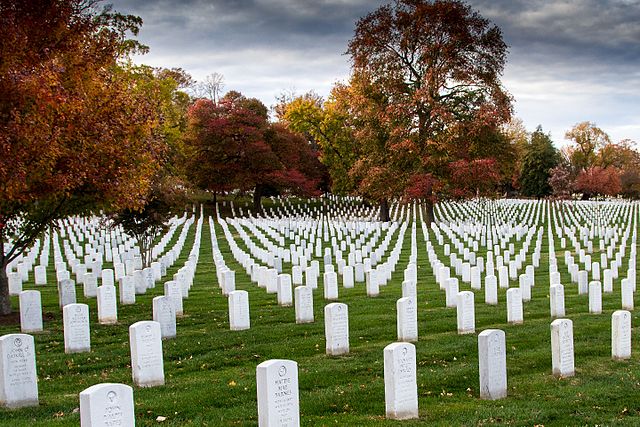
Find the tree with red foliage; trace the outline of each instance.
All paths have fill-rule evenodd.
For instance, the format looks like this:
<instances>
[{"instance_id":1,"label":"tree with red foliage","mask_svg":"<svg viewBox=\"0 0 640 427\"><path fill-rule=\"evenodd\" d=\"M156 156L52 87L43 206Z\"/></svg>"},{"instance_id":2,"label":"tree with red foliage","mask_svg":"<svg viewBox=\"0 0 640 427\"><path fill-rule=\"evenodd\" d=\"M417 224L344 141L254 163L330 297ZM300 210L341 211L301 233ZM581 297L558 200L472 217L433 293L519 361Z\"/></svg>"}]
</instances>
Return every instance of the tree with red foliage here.
<instances>
[{"instance_id":1,"label":"tree with red foliage","mask_svg":"<svg viewBox=\"0 0 640 427\"><path fill-rule=\"evenodd\" d=\"M134 73L120 63L132 53L145 50L139 44L126 38L128 33L136 34L141 24L140 18L118 14L108 8L99 13L96 8L97 1L75 0L54 1L28 0L14 2L1 0L0 8L0 315L11 311L6 270L8 265L36 240L55 220L80 209L140 207L157 168L157 159L162 156L164 145L156 132L161 122L156 95L140 88Z\"/></svg>"},{"instance_id":2,"label":"tree with red foliage","mask_svg":"<svg viewBox=\"0 0 640 427\"><path fill-rule=\"evenodd\" d=\"M465 159L463 159L450 163L449 167L451 173L452 195L457 198L467 198L494 195L501 178L500 174L497 168L497 163L495 159L478 159L469 161Z\"/></svg>"},{"instance_id":3,"label":"tree with red foliage","mask_svg":"<svg viewBox=\"0 0 640 427\"><path fill-rule=\"evenodd\" d=\"M594 195L609 196L614 196L620 193L622 189L620 175L617 169L612 167L604 168L598 166L594 166L586 169L581 172L576 179L574 186L575 190L583 193L583 197L587 199Z\"/></svg>"},{"instance_id":4,"label":"tree with red foliage","mask_svg":"<svg viewBox=\"0 0 640 427\"><path fill-rule=\"evenodd\" d=\"M305 195L319 195L318 186L323 175L316 153L305 139L280 125L268 123L267 108L257 99L246 98L237 92L233 91L228 93L217 103L207 99L198 99L188 111L189 124L185 141L188 175L196 186L215 193L234 190L254 193L254 210L261 211L261 199L264 195L287 191Z\"/></svg>"}]
</instances>

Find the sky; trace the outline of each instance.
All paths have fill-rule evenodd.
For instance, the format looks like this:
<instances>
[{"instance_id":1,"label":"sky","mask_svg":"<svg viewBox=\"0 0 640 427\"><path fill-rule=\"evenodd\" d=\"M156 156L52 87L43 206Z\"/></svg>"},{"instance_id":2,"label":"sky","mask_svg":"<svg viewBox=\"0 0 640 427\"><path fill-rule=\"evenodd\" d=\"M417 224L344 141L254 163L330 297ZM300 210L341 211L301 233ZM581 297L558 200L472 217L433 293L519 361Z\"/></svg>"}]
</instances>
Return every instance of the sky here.
<instances>
[{"instance_id":1,"label":"sky","mask_svg":"<svg viewBox=\"0 0 640 427\"><path fill-rule=\"evenodd\" d=\"M358 19L388 1L378 0L107 0L117 11L140 16L145 21L137 39L151 48L148 54L135 58L135 62L161 67L181 67L198 81L215 72L224 75L225 90L237 90L249 97L256 97L269 106L274 104L277 96L286 91L301 94L313 90L326 98L335 81L347 81L350 70L349 58L344 54ZM469 5L501 29L510 51L502 79L504 87L514 98L515 115L523 120L527 130L532 131L539 125L551 136L557 146L565 145L564 133L577 123L589 120L608 133L614 143L628 138L640 143L640 0L468 0Z\"/></svg>"}]
</instances>

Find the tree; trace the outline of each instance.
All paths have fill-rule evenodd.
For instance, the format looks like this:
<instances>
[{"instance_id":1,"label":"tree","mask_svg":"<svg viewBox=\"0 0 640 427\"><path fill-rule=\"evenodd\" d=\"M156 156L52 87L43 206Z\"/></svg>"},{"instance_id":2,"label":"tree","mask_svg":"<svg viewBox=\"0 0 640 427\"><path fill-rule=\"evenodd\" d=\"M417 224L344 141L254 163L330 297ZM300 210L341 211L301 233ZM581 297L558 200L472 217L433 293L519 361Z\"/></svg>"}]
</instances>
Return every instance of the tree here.
<instances>
[{"instance_id":1,"label":"tree","mask_svg":"<svg viewBox=\"0 0 640 427\"><path fill-rule=\"evenodd\" d=\"M154 96L156 100L156 115L162 119L157 131L167 147L162 156L156 159L158 169L151 181L149 188L143 199L143 203L140 207L116 210L108 216L111 225L120 226L130 235L136 238L141 254L143 266L148 267L151 262L152 242L168 227L168 221L174 214L183 210L189 200L187 186L183 179L179 177L183 171L180 166L184 161L184 155L181 143L183 134L186 129L186 116L191 97L180 89L188 88L192 81L190 75L181 69L171 69L153 68L146 66L133 67L137 81L136 88L149 96Z\"/></svg>"},{"instance_id":2,"label":"tree","mask_svg":"<svg viewBox=\"0 0 640 427\"><path fill-rule=\"evenodd\" d=\"M501 86L500 78L505 62L507 49L499 29L460 1L448 0L430 2L423 0L397 0L391 5L385 5L359 20L347 52L351 56L354 80L361 81L359 97L368 97L371 103L361 102L353 105L376 106L374 125L379 129L363 133L376 133L378 137L386 137L387 158L376 162L370 154L382 142L376 139L358 139L358 144L370 160L355 162L360 166L360 177L379 177L377 186L368 186L380 201L389 195L391 185L398 188L392 191L397 196L403 193L417 195L422 188L421 197L431 201L432 179L448 179L443 174L450 162L461 158L460 149L468 148L471 142L487 128L496 128L510 119L511 109L510 98Z\"/></svg>"},{"instance_id":3,"label":"tree","mask_svg":"<svg viewBox=\"0 0 640 427\"><path fill-rule=\"evenodd\" d=\"M500 180L500 176L495 159L478 159L470 161L462 159L450 164L452 189L452 195L457 198L467 198L494 195Z\"/></svg>"},{"instance_id":4,"label":"tree","mask_svg":"<svg viewBox=\"0 0 640 427\"><path fill-rule=\"evenodd\" d=\"M96 7L97 2L80 0L52 1L25 0L18 2L0 1L0 154L0 293L0 315L11 311L6 272L7 265L24 251L56 220L69 213L90 208L135 208L140 207L157 167L155 161L165 149L157 131L160 121L156 114L157 98L139 89L133 71L121 62L131 53L145 51L144 47L127 38L128 33L136 34L141 24L140 18L118 14L107 8L98 14Z\"/></svg>"},{"instance_id":5,"label":"tree","mask_svg":"<svg viewBox=\"0 0 640 427\"><path fill-rule=\"evenodd\" d=\"M604 168L597 166L593 166L582 171L578 176L575 182L574 186L577 191L582 192L585 199L598 195L605 196L614 196L620 193L622 189L619 173L614 167Z\"/></svg>"},{"instance_id":6,"label":"tree","mask_svg":"<svg viewBox=\"0 0 640 427\"><path fill-rule=\"evenodd\" d=\"M525 147L520 180L521 191L523 195L540 198L551 194L552 189L549 183L550 171L559 164L559 155L552 142L549 134L544 133L541 126L538 126L536 130L531 134L530 143Z\"/></svg>"},{"instance_id":7,"label":"tree","mask_svg":"<svg viewBox=\"0 0 640 427\"><path fill-rule=\"evenodd\" d=\"M288 102L284 100L285 104L278 108L283 111L281 120L291 131L302 133L312 145L319 147L320 161L327 167L331 180L331 190L337 194L346 194L355 191L355 184L349 173L357 158L360 150L355 140L351 114L349 104L351 87L343 84L336 84L332 90L328 99L324 101L313 93L295 97Z\"/></svg>"},{"instance_id":8,"label":"tree","mask_svg":"<svg viewBox=\"0 0 640 427\"><path fill-rule=\"evenodd\" d=\"M215 103L219 102L225 85L224 82L224 77L221 73L214 72L214 73L207 75L204 80L193 85L193 90L196 97L209 99Z\"/></svg>"},{"instance_id":9,"label":"tree","mask_svg":"<svg viewBox=\"0 0 640 427\"><path fill-rule=\"evenodd\" d=\"M564 162L556 166L549 171L549 176L548 181L550 188L551 186L553 196L559 199L565 199L572 193L574 184L571 175L571 170Z\"/></svg>"},{"instance_id":10,"label":"tree","mask_svg":"<svg viewBox=\"0 0 640 427\"><path fill-rule=\"evenodd\" d=\"M288 191L308 195L317 194L317 187L321 180L320 166L316 153L305 139L292 133L283 126L268 123L268 109L259 100L244 97L239 92L229 91L217 105L207 99L198 99L189 110L189 125L185 140L189 176L196 186L215 193L224 191L239 190L243 192L253 191L255 210L261 210L261 198L265 195Z\"/></svg>"},{"instance_id":11,"label":"tree","mask_svg":"<svg viewBox=\"0 0 640 427\"><path fill-rule=\"evenodd\" d=\"M565 138L574 141L575 144L570 158L571 162L578 171L582 171L596 164L597 156L597 152L611 142L610 138L604 131L591 122L586 121L577 124L570 130L565 133Z\"/></svg>"},{"instance_id":12,"label":"tree","mask_svg":"<svg viewBox=\"0 0 640 427\"><path fill-rule=\"evenodd\" d=\"M169 219L176 213L184 209L189 200L187 194L184 183L175 177L159 174L154 180L146 196L144 205L140 208L128 208L117 212L109 216L112 226L121 226L125 232L135 238L140 249L143 267L149 267L152 260L153 243L158 236L167 229Z\"/></svg>"}]
</instances>

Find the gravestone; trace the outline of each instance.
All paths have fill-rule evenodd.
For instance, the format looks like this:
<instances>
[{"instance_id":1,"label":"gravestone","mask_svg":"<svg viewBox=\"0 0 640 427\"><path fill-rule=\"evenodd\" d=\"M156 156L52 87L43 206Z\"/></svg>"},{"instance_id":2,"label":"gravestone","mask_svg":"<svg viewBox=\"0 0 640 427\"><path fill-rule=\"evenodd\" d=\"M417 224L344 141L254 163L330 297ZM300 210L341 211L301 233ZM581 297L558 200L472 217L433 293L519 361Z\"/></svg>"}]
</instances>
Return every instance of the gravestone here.
<instances>
[{"instance_id":1,"label":"gravestone","mask_svg":"<svg viewBox=\"0 0 640 427\"><path fill-rule=\"evenodd\" d=\"M507 306L507 319L508 323L513 324L523 324L523 306L521 292L520 288L512 288L507 290L506 294Z\"/></svg>"},{"instance_id":2,"label":"gravestone","mask_svg":"<svg viewBox=\"0 0 640 427\"><path fill-rule=\"evenodd\" d=\"M550 313L552 318L559 318L565 316L564 286L560 284L555 284L550 287Z\"/></svg>"},{"instance_id":3,"label":"gravestone","mask_svg":"<svg viewBox=\"0 0 640 427\"><path fill-rule=\"evenodd\" d=\"M613 292L613 280L612 271L609 269L605 269L603 272L603 290L605 293L609 293Z\"/></svg>"},{"instance_id":4,"label":"gravestone","mask_svg":"<svg viewBox=\"0 0 640 427\"><path fill-rule=\"evenodd\" d=\"M34 267L35 280L35 284L38 285L46 285L47 283L47 276L46 267L42 265L41 265Z\"/></svg>"},{"instance_id":5,"label":"gravestone","mask_svg":"<svg viewBox=\"0 0 640 427\"><path fill-rule=\"evenodd\" d=\"M91 386L82 391L79 396L80 404L80 427L86 427L135 426L135 419L133 393L132 387L128 385L113 383L104 383Z\"/></svg>"},{"instance_id":6,"label":"gravestone","mask_svg":"<svg viewBox=\"0 0 640 427\"><path fill-rule=\"evenodd\" d=\"M19 296L21 333L26 333L39 332L43 330L42 310L41 301L41 295L39 291L35 290L27 290L21 292Z\"/></svg>"},{"instance_id":7,"label":"gravestone","mask_svg":"<svg viewBox=\"0 0 640 427\"><path fill-rule=\"evenodd\" d=\"M103 269L101 273L101 285L115 285L114 278L114 270L112 269Z\"/></svg>"},{"instance_id":8,"label":"gravestone","mask_svg":"<svg viewBox=\"0 0 640 427\"><path fill-rule=\"evenodd\" d=\"M256 369L256 377L259 427L298 427L300 423L299 394L298 385L298 365L294 360L272 359L259 364Z\"/></svg>"},{"instance_id":9,"label":"gravestone","mask_svg":"<svg viewBox=\"0 0 640 427\"><path fill-rule=\"evenodd\" d=\"M313 288L306 286L299 286L294 289L295 299L295 309L296 323L314 323L313 298Z\"/></svg>"},{"instance_id":10,"label":"gravestone","mask_svg":"<svg viewBox=\"0 0 640 427\"><path fill-rule=\"evenodd\" d=\"M474 295L472 291L464 291L457 294L457 324L458 334L471 334L475 333L475 318L474 299Z\"/></svg>"},{"instance_id":11,"label":"gravestone","mask_svg":"<svg viewBox=\"0 0 640 427\"><path fill-rule=\"evenodd\" d=\"M360 263L356 263L354 266L354 272L355 282L360 283L364 282L365 280L364 264Z\"/></svg>"},{"instance_id":12,"label":"gravestone","mask_svg":"<svg viewBox=\"0 0 640 427\"><path fill-rule=\"evenodd\" d=\"M120 303L123 305L130 305L135 304L136 300L135 286L133 277L126 275L121 277L119 281L119 293Z\"/></svg>"},{"instance_id":13,"label":"gravestone","mask_svg":"<svg viewBox=\"0 0 640 427\"><path fill-rule=\"evenodd\" d=\"M318 284L318 271L314 265L311 265L305 269L305 285L313 289L317 288Z\"/></svg>"},{"instance_id":14,"label":"gravestone","mask_svg":"<svg viewBox=\"0 0 640 427\"><path fill-rule=\"evenodd\" d=\"M630 311L634 310L634 304L633 283L627 278L622 279L621 287L622 309Z\"/></svg>"},{"instance_id":15,"label":"gravestone","mask_svg":"<svg viewBox=\"0 0 640 427\"><path fill-rule=\"evenodd\" d=\"M161 337L164 339L172 338L176 337L177 333L175 307L172 298L168 296L158 296L153 298L152 302L153 314L153 320L160 324L161 332Z\"/></svg>"},{"instance_id":16,"label":"gravestone","mask_svg":"<svg viewBox=\"0 0 640 427\"><path fill-rule=\"evenodd\" d=\"M68 304L76 303L76 291L75 282L70 279L65 279L60 282L58 292L59 290L59 304L61 309Z\"/></svg>"},{"instance_id":17,"label":"gravestone","mask_svg":"<svg viewBox=\"0 0 640 427\"><path fill-rule=\"evenodd\" d=\"M286 307L293 305L293 299L291 277L289 274L280 274L277 279L278 283L277 288L277 300L279 305Z\"/></svg>"},{"instance_id":18,"label":"gravestone","mask_svg":"<svg viewBox=\"0 0 640 427\"><path fill-rule=\"evenodd\" d=\"M384 349L384 366L385 400L386 418L398 420L419 418L418 405L417 378L416 359L416 350L413 344L403 342L389 344Z\"/></svg>"},{"instance_id":19,"label":"gravestone","mask_svg":"<svg viewBox=\"0 0 640 427\"><path fill-rule=\"evenodd\" d=\"M63 308L64 341L65 347L65 353L69 354L73 353L90 352L91 350L90 337L89 307L85 304L69 304Z\"/></svg>"},{"instance_id":20,"label":"gravestone","mask_svg":"<svg viewBox=\"0 0 640 427\"><path fill-rule=\"evenodd\" d=\"M277 269L273 268L271 269L267 269L265 278L266 290L268 294L277 293L278 291L278 274ZM302 284L302 278L300 278L300 284Z\"/></svg>"},{"instance_id":21,"label":"gravestone","mask_svg":"<svg viewBox=\"0 0 640 427\"><path fill-rule=\"evenodd\" d=\"M489 275L485 277L485 303L489 305L498 305L497 280L496 276L493 275Z\"/></svg>"},{"instance_id":22,"label":"gravestone","mask_svg":"<svg viewBox=\"0 0 640 427\"><path fill-rule=\"evenodd\" d=\"M248 292L243 290L239 290L230 292L228 300L228 305L230 329L234 331L245 330L250 328L250 318L249 305Z\"/></svg>"},{"instance_id":23,"label":"gravestone","mask_svg":"<svg viewBox=\"0 0 640 427\"><path fill-rule=\"evenodd\" d=\"M0 406L10 408L17 408L38 405L38 386L37 382L34 338L27 334L8 334L0 337Z\"/></svg>"},{"instance_id":24,"label":"gravestone","mask_svg":"<svg viewBox=\"0 0 640 427\"><path fill-rule=\"evenodd\" d=\"M22 278L19 273L8 273L7 278L9 282L9 295L14 296L20 295L20 292L22 292Z\"/></svg>"},{"instance_id":25,"label":"gravestone","mask_svg":"<svg viewBox=\"0 0 640 427\"><path fill-rule=\"evenodd\" d=\"M236 289L235 275L235 271L227 269L222 274L222 294L227 297L229 293L235 291Z\"/></svg>"},{"instance_id":26,"label":"gravestone","mask_svg":"<svg viewBox=\"0 0 640 427\"><path fill-rule=\"evenodd\" d=\"M481 272L479 267L478 266L474 266L470 268L471 284L471 288L475 290L480 290L481 288Z\"/></svg>"},{"instance_id":27,"label":"gravestone","mask_svg":"<svg viewBox=\"0 0 640 427\"><path fill-rule=\"evenodd\" d=\"M402 282L402 297L408 297L412 298L417 301L417 288L416 283L410 280L406 280Z\"/></svg>"},{"instance_id":28,"label":"gravestone","mask_svg":"<svg viewBox=\"0 0 640 427\"><path fill-rule=\"evenodd\" d=\"M104 285L97 288L97 299L98 319L100 324L117 324L117 309L116 290L114 285Z\"/></svg>"},{"instance_id":29,"label":"gravestone","mask_svg":"<svg viewBox=\"0 0 640 427\"><path fill-rule=\"evenodd\" d=\"M302 285L303 283L303 272L302 268L298 265L294 265L292 268L292 281L293 285Z\"/></svg>"},{"instance_id":30,"label":"gravestone","mask_svg":"<svg viewBox=\"0 0 640 427\"><path fill-rule=\"evenodd\" d=\"M324 307L325 323L326 354L335 356L349 353L349 334L348 305L341 303L330 303Z\"/></svg>"},{"instance_id":31,"label":"gravestone","mask_svg":"<svg viewBox=\"0 0 640 427\"><path fill-rule=\"evenodd\" d=\"M586 295L588 292L588 271L584 270L582 270L578 272L578 294L581 295Z\"/></svg>"},{"instance_id":32,"label":"gravestone","mask_svg":"<svg viewBox=\"0 0 640 427\"><path fill-rule=\"evenodd\" d=\"M161 328L160 323L153 321L140 321L133 324L129 327L129 334L131 357L132 376L135 384L140 387L150 387L164 385L164 371L162 347Z\"/></svg>"},{"instance_id":33,"label":"gravestone","mask_svg":"<svg viewBox=\"0 0 640 427\"><path fill-rule=\"evenodd\" d=\"M135 294L138 295L144 294L146 293L147 287L146 281L142 270L135 270L132 275L134 283L135 289Z\"/></svg>"},{"instance_id":34,"label":"gravestone","mask_svg":"<svg viewBox=\"0 0 640 427\"><path fill-rule=\"evenodd\" d=\"M83 281L83 294L85 298L92 298L97 296L97 276L93 273L85 273Z\"/></svg>"},{"instance_id":35,"label":"gravestone","mask_svg":"<svg viewBox=\"0 0 640 427\"><path fill-rule=\"evenodd\" d=\"M445 287L445 302L447 308L456 308L457 304L457 295L459 291L458 279L454 277L447 279Z\"/></svg>"},{"instance_id":36,"label":"gravestone","mask_svg":"<svg viewBox=\"0 0 640 427\"><path fill-rule=\"evenodd\" d=\"M571 377L575 375L574 360L573 325L571 319L556 319L551 324L552 367L553 375L557 377Z\"/></svg>"},{"instance_id":37,"label":"gravestone","mask_svg":"<svg viewBox=\"0 0 640 427\"><path fill-rule=\"evenodd\" d=\"M519 285L521 292L523 302L527 302L531 300L531 285L530 278L529 276L525 274L521 274L519 277Z\"/></svg>"},{"instance_id":38,"label":"gravestone","mask_svg":"<svg viewBox=\"0 0 640 427\"><path fill-rule=\"evenodd\" d=\"M612 358L615 360L623 360L631 358L631 338L632 334L631 321L631 314L629 311L621 310L617 310L612 315Z\"/></svg>"},{"instance_id":39,"label":"gravestone","mask_svg":"<svg viewBox=\"0 0 640 427\"><path fill-rule=\"evenodd\" d=\"M509 288L509 276L508 267L506 266L500 266L499 268L498 266L498 271L499 287L504 289Z\"/></svg>"},{"instance_id":40,"label":"gravestone","mask_svg":"<svg viewBox=\"0 0 640 427\"><path fill-rule=\"evenodd\" d=\"M324 296L325 300L334 300L338 299L337 273L333 272L325 272L323 278L323 283L324 287L323 288Z\"/></svg>"},{"instance_id":41,"label":"gravestone","mask_svg":"<svg viewBox=\"0 0 640 427\"><path fill-rule=\"evenodd\" d=\"M589 283L589 297L588 295L589 302L589 312L592 314L602 314L602 289L600 281L593 281Z\"/></svg>"},{"instance_id":42,"label":"gravestone","mask_svg":"<svg viewBox=\"0 0 640 427\"><path fill-rule=\"evenodd\" d=\"M379 294L379 285L378 274L376 270L370 270L365 273L366 279L366 292L369 297L377 297Z\"/></svg>"},{"instance_id":43,"label":"gravestone","mask_svg":"<svg viewBox=\"0 0 640 427\"><path fill-rule=\"evenodd\" d=\"M183 316L183 300L181 288L177 281L167 281L164 285L164 295L170 297L173 302L175 308L176 316Z\"/></svg>"},{"instance_id":44,"label":"gravestone","mask_svg":"<svg viewBox=\"0 0 640 427\"><path fill-rule=\"evenodd\" d=\"M479 364L480 399L493 400L504 398L507 396L507 380L506 357L506 343L504 331L495 329L488 329L481 332L478 336Z\"/></svg>"},{"instance_id":45,"label":"gravestone","mask_svg":"<svg viewBox=\"0 0 640 427\"><path fill-rule=\"evenodd\" d=\"M343 276L342 274L343 286L345 288L354 288L354 271L353 267L349 265L345 265L343 268Z\"/></svg>"},{"instance_id":46,"label":"gravestone","mask_svg":"<svg viewBox=\"0 0 640 427\"><path fill-rule=\"evenodd\" d=\"M416 299L413 297L403 297L398 299L396 304L397 308L397 329L398 341L410 342L414 342L418 341L418 324Z\"/></svg>"}]
</instances>

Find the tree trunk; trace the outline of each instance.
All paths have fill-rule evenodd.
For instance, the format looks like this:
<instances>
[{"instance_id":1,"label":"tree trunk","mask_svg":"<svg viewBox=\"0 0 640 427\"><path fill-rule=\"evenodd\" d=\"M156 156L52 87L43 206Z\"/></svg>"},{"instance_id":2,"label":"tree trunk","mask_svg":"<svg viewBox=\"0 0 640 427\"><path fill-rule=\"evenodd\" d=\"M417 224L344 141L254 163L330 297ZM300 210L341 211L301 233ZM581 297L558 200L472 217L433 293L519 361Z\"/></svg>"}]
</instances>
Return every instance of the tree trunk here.
<instances>
[{"instance_id":1,"label":"tree trunk","mask_svg":"<svg viewBox=\"0 0 640 427\"><path fill-rule=\"evenodd\" d=\"M434 220L434 205L433 201L429 198L428 198L425 203L426 216L425 220L428 225L430 225Z\"/></svg>"},{"instance_id":2,"label":"tree trunk","mask_svg":"<svg viewBox=\"0 0 640 427\"><path fill-rule=\"evenodd\" d=\"M263 189L261 185L257 185L255 188L253 196L253 208L256 213L258 213L262 212L261 198L262 198L263 193Z\"/></svg>"},{"instance_id":3,"label":"tree trunk","mask_svg":"<svg viewBox=\"0 0 640 427\"><path fill-rule=\"evenodd\" d=\"M4 241L4 227L0 226L0 315L6 315L12 312L10 295L9 294L9 288L8 277L6 271L6 261L4 249L5 242Z\"/></svg>"},{"instance_id":4,"label":"tree trunk","mask_svg":"<svg viewBox=\"0 0 640 427\"><path fill-rule=\"evenodd\" d=\"M213 212L215 216L217 213L217 191L214 191L213 194Z\"/></svg>"},{"instance_id":5,"label":"tree trunk","mask_svg":"<svg viewBox=\"0 0 640 427\"><path fill-rule=\"evenodd\" d=\"M385 199L382 199L380 203L379 220L383 222L389 222L390 220L390 215L389 210L388 201L385 197Z\"/></svg>"},{"instance_id":6,"label":"tree trunk","mask_svg":"<svg viewBox=\"0 0 640 427\"><path fill-rule=\"evenodd\" d=\"M4 262L0 262L0 315L6 315L12 312L10 295L9 294L9 288L8 277L6 273L6 266Z\"/></svg>"}]
</instances>

